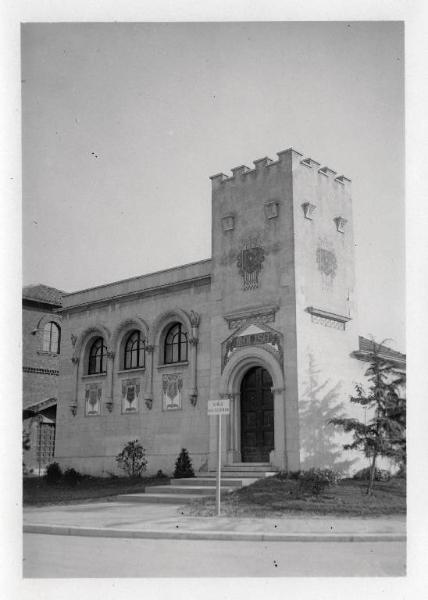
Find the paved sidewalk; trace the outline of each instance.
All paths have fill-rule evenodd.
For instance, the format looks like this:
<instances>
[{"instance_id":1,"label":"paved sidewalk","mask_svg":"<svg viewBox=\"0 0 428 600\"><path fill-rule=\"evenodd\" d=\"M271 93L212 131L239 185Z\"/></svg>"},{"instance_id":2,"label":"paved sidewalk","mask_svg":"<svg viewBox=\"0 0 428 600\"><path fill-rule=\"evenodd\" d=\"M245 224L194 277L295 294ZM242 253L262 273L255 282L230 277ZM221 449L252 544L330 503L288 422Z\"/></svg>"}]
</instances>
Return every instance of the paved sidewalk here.
<instances>
[{"instance_id":1,"label":"paved sidewalk","mask_svg":"<svg viewBox=\"0 0 428 600\"><path fill-rule=\"evenodd\" d=\"M95 503L37 507L28 507L24 509L24 533L46 533L62 535L79 535L101 537L240 540L298 541L404 541L406 537L406 521L404 515L371 518L349 517L344 518L324 516L286 516L274 518L189 517L184 515L179 505L141 504L118 502Z\"/></svg>"}]
</instances>

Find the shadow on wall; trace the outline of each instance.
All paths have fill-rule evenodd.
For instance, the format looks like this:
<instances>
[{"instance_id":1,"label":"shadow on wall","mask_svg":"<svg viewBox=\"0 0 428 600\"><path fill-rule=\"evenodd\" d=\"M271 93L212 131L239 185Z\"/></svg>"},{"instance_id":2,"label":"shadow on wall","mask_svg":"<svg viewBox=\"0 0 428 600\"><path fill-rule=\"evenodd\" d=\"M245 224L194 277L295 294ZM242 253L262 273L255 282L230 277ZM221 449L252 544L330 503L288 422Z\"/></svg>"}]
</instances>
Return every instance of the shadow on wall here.
<instances>
[{"instance_id":1,"label":"shadow on wall","mask_svg":"<svg viewBox=\"0 0 428 600\"><path fill-rule=\"evenodd\" d=\"M342 382L340 381L332 386L330 378L320 383L319 374L321 370L317 369L313 355L309 354L309 358L306 385L303 397L299 404L301 448L301 469L305 470L312 467L329 468L345 473L349 472L350 468L358 459L344 460L347 452L342 448L343 444L335 441L337 430L334 426L329 424L329 420L346 416L344 403L340 402Z\"/></svg>"}]
</instances>

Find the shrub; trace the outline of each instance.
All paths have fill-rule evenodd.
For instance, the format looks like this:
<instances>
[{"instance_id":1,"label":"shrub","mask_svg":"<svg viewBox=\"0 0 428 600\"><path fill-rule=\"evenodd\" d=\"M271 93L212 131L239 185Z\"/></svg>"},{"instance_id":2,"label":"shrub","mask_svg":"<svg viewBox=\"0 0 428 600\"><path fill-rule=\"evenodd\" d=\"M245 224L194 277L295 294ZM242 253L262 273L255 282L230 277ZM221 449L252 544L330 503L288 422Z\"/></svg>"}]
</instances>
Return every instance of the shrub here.
<instances>
[{"instance_id":1,"label":"shrub","mask_svg":"<svg viewBox=\"0 0 428 600\"><path fill-rule=\"evenodd\" d=\"M69 468L63 473L63 478L66 483L71 486L75 486L82 477L82 475L77 471L73 468Z\"/></svg>"},{"instance_id":2,"label":"shrub","mask_svg":"<svg viewBox=\"0 0 428 600\"><path fill-rule=\"evenodd\" d=\"M166 474L165 475L161 469L159 470L158 470L156 474L156 478L160 479L164 479L169 477Z\"/></svg>"},{"instance_id":3,"label":"shrub","mask_svg":"<svg viewBox=\"0 0 428 600\"><path fill-rule=\"evenodd\" d=\"M340 479L340 474L333 470L327 468L325 469L314 468L300 472L299 479L299 487L301 491L313 494L317 496L321 494L326 488L337 485L337 484Z\"/></svg>"},{"instance_id":4,"label":"shrub","mask_svg":"<svg viewBox=\"0 0 428 600\"><path fill-rule=\"evenodd\" d=\"M53 462L47 466L46 471L45 477L48 484L53 484L58 483L61 479L63 474L60 466L57 462Z\"/></svg>"},{"instance_id":5,"label":"shrub","mask_svg":"<svg viewBox=\"0 0 428 600\"><path fill-rule=\"evenodd\" d=\"M405 479L406 477L406 465L404 464L405 465L401 465L399 469L395 475L396 478L401 478Z\"/></svg>"},{"instance_id":6,"label":"shrub","mask_svg":"<svg viewBox=\"0 0 428 600\"><path fill-rule=\"evenodd\" d=\"M143 471L145 471L147 466L147 460L145 454L145 450L137 438L137 440L127 442L123 449L116 457L116 461L119 467L127 473L129 477L140 477Z\"/></svg>"},{"instance_id":7,"label":"shrub","mask_svg":"<svg viewBox=\"0 0 428 600\"><path fill-rule=\"evenodd\" d=\"M376 468L374 474L374 481L389 481L391 477L391 473L387 470ZM353 477L354 480L368 481L370 477L370 467L366 467L356 472Z\"/></svg>"},{"instance_id":8,"label":"shrub","mask_svg":"<svg viewBox=\"0 0 428 600\"><path fill-rule=\"evenodd\" d=\"M189 456L188 452L184 447L180 453L175 463L174 478L186 478L195 477L194 473L191 460Z\"/></svg>"}]
</instances>

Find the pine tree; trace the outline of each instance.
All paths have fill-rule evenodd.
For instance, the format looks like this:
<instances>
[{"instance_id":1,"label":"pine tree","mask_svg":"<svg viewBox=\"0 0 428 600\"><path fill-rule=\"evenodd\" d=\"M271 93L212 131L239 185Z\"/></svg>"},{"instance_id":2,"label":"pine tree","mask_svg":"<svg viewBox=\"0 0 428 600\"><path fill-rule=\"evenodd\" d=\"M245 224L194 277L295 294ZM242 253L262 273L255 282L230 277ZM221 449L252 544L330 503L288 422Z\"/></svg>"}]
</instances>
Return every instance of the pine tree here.
<instances>
[{"instance_id":1,"label":"pine tree","mask_svg":"<svg viewBox=\"0 0 428 600\"><path fill-rule=\"evenodd\" d=\"M371 458L370 475L366 494L371 494L373 487L376 468L376 459L380 456L389 457L404 466L406 459L406 402L404 394L405 374L401 373L387 360L381 357L382 344L378 344L373 341L373 348L370 354L370 364L365 374L370 384L366 393L360 384L356 386L356 396L351 397L349 401L373 410L373 416L368 423L364 423L354 418L333 418L329 422L337 426L343 427L344 432L353 432L353 442L343 445L343 449L352 450L357 449L363 451L367 457Z\"/></svg>"},{"instance_id":2,"label":"pine tree","mask_svg":"<svg viewBox=\"0 0 428 600\"><path fill-rule=\"evenodd\" d=\"M195 477L194 473L191 460L189 456L188 452L184 447L180 453L176 461L175 465L174 478L184 478Z\"/></svg>"}]
</instances>

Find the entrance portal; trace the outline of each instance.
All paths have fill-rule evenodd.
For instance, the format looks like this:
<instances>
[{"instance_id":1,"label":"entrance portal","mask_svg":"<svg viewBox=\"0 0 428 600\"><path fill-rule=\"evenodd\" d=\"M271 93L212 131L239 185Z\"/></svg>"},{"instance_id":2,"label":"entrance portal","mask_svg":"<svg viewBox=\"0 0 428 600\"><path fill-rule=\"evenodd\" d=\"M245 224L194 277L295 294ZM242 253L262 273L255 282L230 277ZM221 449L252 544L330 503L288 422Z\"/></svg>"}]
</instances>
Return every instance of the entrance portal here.
<instances>
[{"instance_id":1,"label":"entrance portal","mask_svg":"<svg viewBox=\"0 0 428 600\"><path fill-rule=\"evenodd\" d=\"M241 458L242 462L269 462L269 452L274 449L274 413L272 387L272 380L268 371L261 367L252 367L245 375L241 384Z\"/></svg>"}]
</instances>

